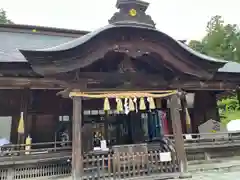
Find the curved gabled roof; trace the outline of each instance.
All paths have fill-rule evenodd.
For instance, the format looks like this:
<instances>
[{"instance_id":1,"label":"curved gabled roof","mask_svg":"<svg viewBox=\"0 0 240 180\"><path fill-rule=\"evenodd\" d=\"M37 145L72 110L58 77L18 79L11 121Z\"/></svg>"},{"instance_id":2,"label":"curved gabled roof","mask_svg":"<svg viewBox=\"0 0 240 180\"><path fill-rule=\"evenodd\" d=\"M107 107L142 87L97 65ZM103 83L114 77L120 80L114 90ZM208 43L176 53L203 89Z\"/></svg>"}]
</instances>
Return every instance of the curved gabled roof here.
<instances>
[{"instance_id":1,"label":"curved gabled roof","mask_svg":"<svg viewBox=\"0 0 240 180\"><path fill-rule=\"evenodd\" d=\"M221 59L219 59L202 54L192 49L188 46L180 41L174 39L161 31L150 28L138 26L133 26L132 24L128 25L125 24L121 25L114 25L110 24L106 26L105 26L94 31L90 32L85 35L78 38L65 43L59 45L54 47L41 49L31 50L20 50L21 52L30 51L37 51L41 52L54 51L62 51L67 50L80 46L89 41L92 39L93 39L101 33L107 30L114 28L124 27L128 28L137 29L147 29L154 32L159 33L159 36L165 36L170 41L172 41L177 44L186 51L190 54L191 54L201 59L209 61L223 63L227 63L228 61Z\"/></svg>"},{"instance_id":2,"label":"curved gabled roof","mask_svg":"<svg viewBox=\"0 0 240 180\"><path fill-rule=\"evenodd\" d=\"M192 54L204 60L215 62L223 63L227 63L228 61L222 59L218 59L213 57L208 56L204 54L202 54L194 50L185 44L181 42L177 41L176 41L180 46L191 54Z\"/></svg>"},{"instance_id":3,"label":"curved gabled roof","mask_svg":"<svg viewBox=\"0 0 240 180\"><path fill-rule=\"evenodd\" d=\"M181 71L185 73L202 77L201 73L206 77L216 72L228 62L226 61L213 58L199 53L191 49L185 44L175 40L166 34L155 29L155 24L150 16L145 13L149 3L145 3L139 0L117 0L117 7L121 10L114 14L112 18L109 21L110 24L95 31L89 33L79 38L57 46L49 48L34 50L20 50L22 53L32 66L35 71L41 74L51 74L71 71L78 68L84 68L96 61L103 58L106 53L110 51L128 51L129 55L134 57L143 55L143 53L153 53L158 54L157 60L164 56L164 63L170 64L175 68L182 68Z\"/></svg>"},{"instance_id":4,"label":"curved gabled roof","mask_svg":"<svg viewBox=\"0 0 240 180\"><path fill-rule=\"evenodd\" d=\"M160 46L164 45L166 49L169 49L174 54L175 52L188 58L199 62L210 69L217 72L217 69L222 67L227 61L217 59L203 55L193 50L183 43L175 40L169 36L162 32L152 28L138 26L136 25L125 25L127 24L120 25L116 25L110 24L106 26L95 31L89 33L79 38L57 46L49 48L34 50L20 50L21 52L33 67L40 64L51 64L57 63L59 68L63 71L70 71L74 68L81 68L85 66L84 63L80 63L80 58L78 58L79 63L78 63L77 67L75 63L71 68L61 63L65 62L66 62L66 59L76 59L76 57L85 57L85 59L91 59L91 63L96 60L102 58L108 49L105 48L111 48L113 44L109 43L109 47L99 45L99 47L94 48L99 48L98 55L95 56L95 60L92 59L94 52L90 52L89 57L86 52L89 44L94 45L101 44L100 40L101 41L107 41L112 42L115 35L120 32L124 33L124 32L128 31L128 33L138 32L144 34L145 38L153 41L158 40L158 42L154 42ZM61 68L61 64L66 69L64 70ZM70 62L74 63L73 60ZM78 49L78 51L75 50Z\"/></svg>"}]
</instances>

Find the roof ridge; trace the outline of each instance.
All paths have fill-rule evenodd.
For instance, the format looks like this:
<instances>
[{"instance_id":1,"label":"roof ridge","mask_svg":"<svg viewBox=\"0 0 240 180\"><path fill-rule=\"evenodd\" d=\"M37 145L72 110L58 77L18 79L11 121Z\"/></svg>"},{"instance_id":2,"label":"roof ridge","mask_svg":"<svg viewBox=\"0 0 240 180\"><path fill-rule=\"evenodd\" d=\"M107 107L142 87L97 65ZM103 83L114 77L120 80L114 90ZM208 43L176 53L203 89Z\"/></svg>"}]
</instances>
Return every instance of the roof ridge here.
<instances>
[{"instance_id":1,"label":"roof ridge","mask_svg":"<svg viewBox=\"0 0 240 180\"><path fill-rule=\"evenodd\" d=\"M43 31L47 31L63 33L78 34L84 35L90 32L91 31L79 30L73 29L61 28L46 26L33 25L21 24L0 24L0 28L8 28L23 29L30 30L37 29Z\"/></svg>"}]
</instances>

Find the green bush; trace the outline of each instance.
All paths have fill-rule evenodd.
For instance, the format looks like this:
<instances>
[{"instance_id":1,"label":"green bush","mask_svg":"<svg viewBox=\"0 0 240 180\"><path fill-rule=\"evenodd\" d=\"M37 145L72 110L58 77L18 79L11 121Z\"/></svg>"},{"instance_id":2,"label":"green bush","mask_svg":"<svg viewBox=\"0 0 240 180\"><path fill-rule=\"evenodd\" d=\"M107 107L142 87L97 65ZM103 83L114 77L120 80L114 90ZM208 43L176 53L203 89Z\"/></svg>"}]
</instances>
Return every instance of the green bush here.
<instances>
[{"instance_id":1,"label":"green bush","mask_svg":"<svg viewBox=\"0 0 240 180\"><path fill-rule=\"evenodd\" d=\"M238 100L236 95L234 96L232 96L224 98L218 101L219 114L220 114L221 121L223 124L227 124L230 121L236 119L240 119L240 108Z\"/></svg>"}]
</instances>

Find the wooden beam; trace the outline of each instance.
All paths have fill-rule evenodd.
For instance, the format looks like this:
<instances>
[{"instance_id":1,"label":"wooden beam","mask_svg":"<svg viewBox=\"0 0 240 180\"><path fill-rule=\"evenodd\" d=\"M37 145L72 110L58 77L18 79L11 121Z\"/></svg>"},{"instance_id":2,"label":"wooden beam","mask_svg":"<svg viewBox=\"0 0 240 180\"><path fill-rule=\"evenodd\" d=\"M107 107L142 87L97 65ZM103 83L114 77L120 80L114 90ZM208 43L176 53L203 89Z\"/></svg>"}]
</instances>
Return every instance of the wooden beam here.
<instances>
[{"instance_id":1,"label":"wooden beam","mask_svg":"<svg viewBox=\"0 0 240 180\"><path fill-rule=\"evenodd\" d=\"M174 82L169 85L170 88L182 89L187 90L231 90L236 89L237 84L235 83L228 82L216 81L204 81L194 80L190 80L182 81L184 80L180 80L175 82Z\"/></svg>"},{"instance_id":2,"label":"wooden beam","mask_svg":"<svg viewBox=\"0 0 240 180\"><path fill-rule=\"evenodd\" d=\"M235 82L239 84L240 80L239 73L235 73L223 72L217 72L214 76L212 80L219 81L223 81L227 82L229 81L231 82Z\"/></svg>"},{"instance_id":3,"label":"wooden beam","mask_svg":"<svg viewBox=\"0 0 240 180\"><path fill-rule=\"evenodd\" d=\"M56 78L64 81L68 81L91 82L103 82L107 81L111 82L120 81L126 82L124 81L130 81L151 80L149 79L156 81L164 81L166 82L162 76L162 74L150 74L138 72L127 72L123 73L115 72L80 72L75 75L74 76L76 76L75 79L74 79L73 75L60 75L56 76Z\"/></svg>"},{"instance_id":4,"label":"wooden beam","mask_svg":"<svg viewBox=\"0 0 240 180\"><path fill-rule=\"evenodd\" d=\"M154 90L159 89L157 90L172 89L181 89L190 91L191 90L214 90L218 91L235 90L237 85L234 83L227 82L229 83L227 83L210 81L206 82L198 81L180 81L172 83L166 84L165 82L157 81L153 81L151 79L147 80L143 80L140 82L126 82L117 86L110 86L105 82L92 83L88 83L86 87L81 89L85 89L87 91L102 90L111 89L128 90L142 89L145 90ZM79 83L75 82L73 83L77 85L75 86L70 86L73 88L78 89L78 84ZM117 85L117 80L115 82ZM80 86L83 87L83 85Z\"/></svg>"},{"instance_id":5,"label":"wooden beam","mask_svg":"<svg viewBox=\"0 0 240 180\"><path fill-rule=\"evenodd\" d=\"M174 139L175 139L175 147L180 166L181 173L186 173L188 170L187 165L187 161L186 152L184 146L184 141L182 131L182 127L181 122L180 115L179 111L181 106L180 104L180 100L179 99L178 94L177 94L170 96L170 111L172 123Z\"/></svg>"},{"instance_id":6,"label":"wooden beam","mask_svg":"<svg viewBox=\"0 0 240 180\"><path fill-rule=\"evenodd\" d=\"M82 136L81 138L82 132L82 101L81 97L73 97L73 108L72 133L72 179L74 180L78 180L82 178L83 168L83 164L82 159L83 161L82 154Z\"/></svg>"},{"instance_id":7,"label":"wooden beam","mask_svg":"<svg viewBox=\"0 0 240 180\"><path fill-rule=\"evenodd\" d=\"M58 80L54 78L20 78L0 77L0 89L20 89L24 88L35 89L64 89L68 88L83 89L86 91L102 90L111 88L115 89L118 88L122 90L140 89L145 89L150 90L155 89L173 89L196 90L234 90L239 86L240 82L235 82L227 81L229 82L217 81L205 81L185 79L179 79L168 82L161 77L157 75L152 75L144 74L132 73L134 75L129 74L115 75L111 73L96 73L88 75L86 72L86 77L81 77L84 79L76 80ZM114 82L115 86L109 86ZM105 78L109 79L107 82Z\"/></svg>"},{"instance_id":8,"label":"wooden beam","mask_svg":"<svg viewBox=\"0 0 240 180\"><path fill-rule=\"evenodd\" d=\"M24 88L37 89L61 89L68 86L68 83L63 81L58 80L49 78L31 78L7 77L0 77L0 89L9 89L7 88L14 89L20 89Z\"/></svg>"},{"instance_id":9,"label":"wooden beam","mask_svg":"<svg viewBox=\"0 0 240 180\"><path fill-rule=\"evenodd\" d=\"M67 88L63 90L56 93L57 96L62 96L64 98L69 98L69 95L72 90L73 92L73 89L69 88Z\"/></svg>"},{"instance_id":10,"label":"wooden beam","mask_svg":"<svg viewBox=\"0 0 240 180\"><path fill-rule=\"evenodd\" d=\"M141 88L146 89L174 89L197 90L231 90L236 88L240 82L235 82L227 81L229 82L217 81L202 81L197 79L193 79L191 76L186 78L181 76L175 78L171 81L167 81L159 74L148 74L136 72L137 73L121 73L91 72L83 72L78 74L78 80L66 79L60 79L63 81L67 81L72 88L76 88L82 87L79 89L85 89L89 90L100 89L117 88L122 88L127 90L132 89L137 89ZM124 85L125 87L119 87L119 85ZM128 85L126 88L126 83Z\"/></svg>"}]
</instances>

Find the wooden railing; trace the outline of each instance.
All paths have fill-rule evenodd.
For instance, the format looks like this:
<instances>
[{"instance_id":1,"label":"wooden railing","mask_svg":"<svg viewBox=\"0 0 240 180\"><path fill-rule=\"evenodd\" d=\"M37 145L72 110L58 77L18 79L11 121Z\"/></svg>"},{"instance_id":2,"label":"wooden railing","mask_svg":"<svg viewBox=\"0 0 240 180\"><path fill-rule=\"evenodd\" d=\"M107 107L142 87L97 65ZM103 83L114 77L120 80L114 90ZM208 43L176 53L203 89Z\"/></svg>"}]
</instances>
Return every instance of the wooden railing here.
<instances>
[{"instance_id":1,"label":"wooden railing","mask_svg":"<svg viewBox=\"0 0 240 180\"><path fill-rule=\"evenodd\" d=\"M16 164L23 164L41 162L50 162L56 160L66 161L71 158L71 152L72 148L71 146L71 142L68 142L67 146L61 147L60 144L62 142L47 142L43 143L34 143L31 145L31 149L25 151L25 147L28 146L24 144L16 145L5 145L1 147L0 158L0 166Z\"/></svg>"},{"instance_id":2,"label":"wooden railing","mask_svg":"<svg viewBox=\"0 0 240 180\"><path fill-rule=\"evenodd\" d=\"M218 132L216 133L211 133L191 134L183 134L185 148L190 150L191 149L197 149L202 148L200 149L209 148L220 148L229 147L240 146L240 132ZM174 139L173 135L167 135L167 136L174 144Z\"/></svg>"},{"instance_id":3,"label":"wooden railing","mask_svg":"<svg viewBox=\"0 0 240 180\"><path fill-rule=\"evenodd\" d=\"M32 145L22 144L8 144L1 147L2 152L4 152L12 155L27 154L29 153L34 154L40 153L55 152L66 150L71 150L71 141L64 142L65 146L61 146L61 145L63 142L58 141L60 142L50 142L34 143L30 144ZM27 146L31 146L30 147L27 151L26 148Z\"/></svg>"},{"instance_id":4,"label":"wooden railing","mask_svg":"<svg viewBox=\"0 0 240 180\"><path fill-rule=\"evenodd\" d=\"M29 150L25 150L26 144L10 145L6 145L3 147L1 147L0 158L0 164L4 161L8 161L8 159L12 161L19 158L24 156L28 159L30 159L30 155L35 157L42 156L42 159L48 159L47 157L50 156L49 159L59 158L71 158L71 152L72 148L71 145L71 141L65 142L65 146L61 146L62 142L53 142L35 143L31 144L31 148ZM231 147L240 146L240 132L234 132L232 133L226 132L222 133L213 133L191 134L183 134L184 141L186 150L198 150L206 148L212 148ZM160 146L158 142L150 144L149 142L149 151L161 150ZM174 145L174 139L173 135L166 135L167 139L169 139L169 147ZM49 154L54 154L56 155L47 155ZM155 147L151 149L150 147ZM172 151L174 150L169 150Z\"/></svg>"},{"instance_id":5,"label":"wooden railing","mask_svg":"<svg viewBox=\"0 0 240 180\"><path fill-rule=\"evenodd\" d=\"M191 134L183 134L184 141L186 149L203 148L209 148L231 146L240 146L240 132L235 132L231 133L229 132L226 132L222 133L213 133ZM65 146L61 146L62 142L52 142L36 143L32 143L30 149L26 151L25 147L29 145L23 144L18 144L6 145L2 147L1 148L0 156L5 156L3 157L10 156L12 157L17 156L23 156L31 154L31 155L44 154L50 153L71 152L72 148L71 143L73 142L69 141L65 142ZM169 139L169 145L173 146L174 144L174 139L173 135L166 135L167 139ZM157 147L153 149L158 151Z\"/></svg>"},{"instance_id":6,"label":"wooden railing","mask_svg":"<svg viewBox=\"0 0 240 180\"><path fill-rule=\"evenodd\" d=\"M240 131L236 131L232 132L224 132L208 133L195 133L187 134L183 134L184 141L192 141L190 140L194 141L211 140L217 139L215 140L223 139L227 139L225 140L230 139L228 140L240 139ZM174 139L173 135L164 135L170 139L174 140ZM189 139L189 137L191 134L191 139Z\"/></svg>"}]
</instances>

